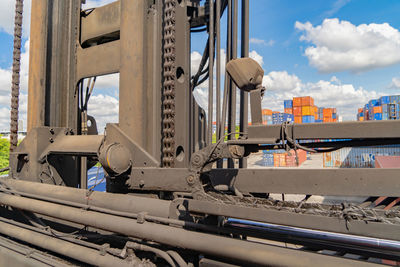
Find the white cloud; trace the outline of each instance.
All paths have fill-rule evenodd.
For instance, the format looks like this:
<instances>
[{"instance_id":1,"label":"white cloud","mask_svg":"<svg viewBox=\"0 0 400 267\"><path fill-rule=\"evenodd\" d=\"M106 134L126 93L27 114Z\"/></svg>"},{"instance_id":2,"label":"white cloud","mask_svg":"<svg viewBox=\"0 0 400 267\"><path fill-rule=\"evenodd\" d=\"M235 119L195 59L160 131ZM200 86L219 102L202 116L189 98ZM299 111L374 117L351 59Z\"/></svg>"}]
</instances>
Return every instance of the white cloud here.
<instances>
[{"instance_id":1,"label":"white cloud","mask_svg":"<svg viewBox=\"0 0 400 267\"><path fill-rule=\"evenodd\" d=\"M267 90L276 91L300 91L301 81L296 75L290 75L285 71L273 71L263 77L263 86L265 86Z\"/></svg>"},{"instance_id":2,"label":"white cloud","mask_svg":"<svg viewBox=\"0 0 400 267\"><path fill-rule=\"evenodd\" d=\"M398 77L394 77L392 80L392 82L390 86L389 87L389 88L394 89L400 89L400 78Z\"/></svg>"},{"instance_id":3,"label":"white cloud","mask_svg":"<svg viewBox=\"0 0 400 267\"><path fill-rule=\"evenodd\" d=\"M273 40L266 41L262 39L254 38L250 38L249 43L251 44L260 45L269 46L273 46L275 43L275 41Z\"/></svg>"},{"instance_id":4,"label":"white cloud","mask_svg":"<svg viewBox=\"0 0 400 267\"><path fill-rule=\"evenodd\" d=\"M15 0L1 0L0 3L0 31L2 31L12 35L14 30L15 3ZM31 2L31 0L25 0L24 2L23 19L23 25L22 23L23 31L23 37L25 38L29 37L30 27Z\"/></svg>"},{"instance_id":5,"label":"white cloud","mask_svg":"<svg viewBox=\"0 0 400 267\"><path fill-rule=\"evenodd\" d=\"M113 123L118 121L119 100L117 98L107 95L99 94L91 96L88 106L88 114L94 117L96 120L99 133L103 132L106 123Z\"/></svg>"},{"instance_id":6,"label":"white cloud","mask_svg":"<svg viewBox=\"0 0 400 267\"><path fill-rule=\"evenodd\" d=\"M315 101L315 105L322 107L336 107L339 115L343 116L344 120L354 120L357 113L357 108L361 107L371 99L374 99L379 97L378 93L374 91L368 91L360 87L356 89L352 84L342 84L340 80L334 76L328 81L321 80L317 82L311 82L303 83L300 78L293 74L289 74L285 71L274 71L266 75L263 82L267 89L263 101L263 107L279 111L283 111L283 101L294 97L303 96L312 96Z\"/></svg>"},{"instance_id":7,"label":"white cloud","mask_svg":"<svg viewBox=\"0 0 400 267\"><path fill-rule=\"evenodd\" d=\"M82 9L86 9L93 8L106 5L107 4L117 1L115 0L86 0L86 3L82 5Z\"/></svg>"},{"instance_id":8,"label":"white cloud","mask_svg":"<svg viewBox=\"0 0 400 267\"><path fill-rule=\"evenodd\" d=\"M250 52L249 53L249 57L253 59L257 62L258 62L262 67L264 63L263 58L263 57L254 50Z\"/></svg>"},{"instance_id":9,"label":"white cloud","mask_svg":"<svg viewBox=\"0 0 400 267\"><path fill-rule=\"evenodd\" d=\"M331 9L327 11L323 14L323 17L329 17L335 14L336 13L347 4L352 0L336 0L331 7Z\"/></svg>"},{"instance_id":10,"label":"white cloud","mask_svg":"<svg viewBox=\"0 0 400 267\"><path fill-rule=\"evenodd\" d=\"M325 19L322 24L314 27L310 22L302 23L296 21L295 28L305 33L299 39L314 44L306 48L305 54L308 58L311 65L320 71L325 73L343 71L359 72L400 63L400 32L387 23L379 24L363 24L356 26L347 21L340 21L336 19Z\"/></svg>"}]
</instances>

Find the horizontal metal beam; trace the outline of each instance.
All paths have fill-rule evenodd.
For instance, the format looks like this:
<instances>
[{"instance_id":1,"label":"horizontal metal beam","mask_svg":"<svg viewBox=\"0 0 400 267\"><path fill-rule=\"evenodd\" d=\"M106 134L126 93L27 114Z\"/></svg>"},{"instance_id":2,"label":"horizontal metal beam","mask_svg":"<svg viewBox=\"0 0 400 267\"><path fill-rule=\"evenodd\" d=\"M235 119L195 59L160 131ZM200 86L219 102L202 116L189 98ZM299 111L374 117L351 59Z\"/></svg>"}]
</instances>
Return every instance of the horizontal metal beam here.
<instances>
[{"instance_id":1,"label":"horizontal metal beam","mask_svg":"<svg viewBox=\"0 0 400 267\"><path fill-rule=\"evenodd\" d=\"M120 27L121 14L120 5L120 1L117 1L101 7L99 7L89 11L88 10L86 15L82 16L81 25L81 43L85 43L87 41L95 40L102 37L112 35L119 35Z\"/></svg>"},{"instance_id":2,"label":"horizontal metal beam","mask_svg":"<svg viewBox=\"0 0 400 267\"><path fill-rule=\"evenodd\" d=\"M393 120L389 121L378 121L356 122L326 123L296 124L291 124L287 126L289 135L293 134L296 139L354 139L387 138L400 138L400 120ZM261 140L268 139L268 140L272 139L281 140L281 125L271 125L269 126L261 125L248 126L248 140L257 140L258 143Z\"/></svg>"},{"instance_id":3,"label":"horizontal metal beam","mask_svg":"<svg viewBox=\"0 0 400 267\"><path fill-rule=\"evenodd\" d=\"M340 233L395 240L400 240L400 225L388 224L374 222L356 221L347 221L343 218L306 214L301 214L293 212L275 210L257 207L249 207L238 205L223 204L219 203L196 200L186 200L188 211L203 214L209 214L247 220L269 223L297 227L305 228L324 231Z\"/></svg>"},{"instance_id":4,"label":"horizontal metal beam","mask_svg":"<svg viewBox=\"0 0 400 267\"><path fill-rule=\"evenodd\" d=\"M104 135L59 135L52 140L40 156L39 160L45 159L47 155L52 154L74 155L81 156L96 156L102 143L104 139Z\"/></svg>"},{"instance_id":5,"label":"horizontal metal beam","mask_svg":"<svg viewBox=\"0 0 400 267\"><path fill-rule=\"evenodd\" d=\"M366 168L344 169L275 169L270 168L266 169L215 169L210 172L211 178L213 185L234 185L240 192L270 193L307 194L318 195L359 196L386 196L397 197L400 193L400 184L398 180L400 173L400 169L376 169Z\"/></svg>"},{"instance_id":6,"label":"horizontal metal beam","mask_svg":"<svg viewBox=\"0 0 400 267\"><path fill-rule=\"evenodd\" d=\"M77 82L81 79L96 76L98 76L115 73L119 72L120 66L120 40L111 42L83 49L81 48L78 49L77 58Z\"/></svg>"}]
</instances>

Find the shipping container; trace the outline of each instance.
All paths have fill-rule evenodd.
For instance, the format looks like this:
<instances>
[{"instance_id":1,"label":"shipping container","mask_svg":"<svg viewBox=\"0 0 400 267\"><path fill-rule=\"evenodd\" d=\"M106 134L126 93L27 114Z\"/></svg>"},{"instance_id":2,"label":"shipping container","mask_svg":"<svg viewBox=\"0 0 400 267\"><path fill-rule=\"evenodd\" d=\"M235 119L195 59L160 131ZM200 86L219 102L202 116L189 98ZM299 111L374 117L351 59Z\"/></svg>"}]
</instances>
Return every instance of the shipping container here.
<instances>
[{"instance_id":1,"label":"shipping container","mask_svg":"<svg viewBox=\"0 0 400 267\"><path fill-rule=\"evenodd\" d=\"M400 156L400 145L387 145L389 146L369 147L362 147L344 148L331 152L323 153L323 167L349 168L375 168L375 158L377 155L386 156Z\"/></svg>"},{"instance_id":2,"label":"shipping container","mask_svg":"<svg viewBox=\"0 0 400 267\"><path fill-rule=\"evenodd\" d=\"M379 101L380 105L387 104L391 103L390 102L390 97L388 96L383 96L379 98Z\"/></svg>"},{"instance_id":3,"label":"shipping container","mask_svg":"<svg viewBox=\"0 0 400 267\"><path fill-rule=\"evenodd\" d=\"M315 120L314 116L306 115L307 116L302 116L302 123L314 123L315 121Z\"/></svg>"},{"instance_id":4,"label":"shipping container","mask_svg":"<svg viewBox=\"0 0 400 267\"><path fill-rule=\"evenodd\" d=\"M372 110L373 115L374 114L378 113L382 113L382 106L374 106Z\"/></svg>"},{"instance_id":5,"label":"shipping container","mask_svg":"<svg viewBox=\"0 0 400 267\"><path fill-rule=\"evenodd\" d=\"M314 121L317 123L322 123L324 121L322 119L318 119Z\"/></svg>"},{"instance_id":6,"label":"shipping container","mask_svg":"<svg viewBox=\"0 0 400 267\"><path fill-rule=\"evenodd\" d=\"M301 103L301 97L294 97L293 100L293 107L301 107L302 103L301 105L302 101Z\"/></svg>"},{"instance_id":7,"label":"shipping container","mask_svg":"<svg viewBox=\"0 0 400 267\"><path fill-rule=\"evenodd\" d=\"M294 123L302 123L302 116L294 116Z\"/></svg>"},{"instance_id":8,"label":"shipping container","mask_svg":"<svg viewBox=\"0 0 400 267\"><path fill-rule=\"evenodd\" d=\"M374 113L373 116L373 120L382 120L382 113Z\"/></svg>"},{"instance_id":9,"label":"shipping container","mask_svg":"<svg viewBox=\"0 0 400 267\"><path fill-rule=\"evenodd\" d=\"M284 108L284 113L291 114L293 114L293 109L291 108Z\"/></svg>"},{"instance_id":10,"label":"shipping container","mask_svg":"<svg viewBox=\"0 0 400 267\"><path fill-rule=\"evenodd\" d=\"M285 110L287 108L292 108L293 106L293 101L291 100L284 100L284 106Z\"/></svg>"},{"instance_id":11,"label":"shipping container","mask_svg":"<svg viewBox=\"0 0 400 267\"><path fill-rule=\"evenodd\" d=\"M275 153L273 154L274 162L274 167L285 167L286 165L286 153Z\"/></svg>"},{"instance_id":12,"label":"shipping container","mask_svg":"<svg viewBox=\"0 0 400 267\"><path fill-rule=\"evenodd\" d=\"M389 97L390 99L390 103L397 104L400 102L400 96L398 95L394 95Z\"/></svg>"},{"instance_id":13,"label":"shipping container","mask_svg":"<svg viewBox=\"0 0 400 267\"><path fill-rule=\"evenodd\" d=\"M323 111L323 117L326 118L332 118L333 110L330 108L325 108Z\"/></svg>"},{"instance_id":14,"label":"shipping container","mask_svg":"<svg viewBox=\"0 0 400 267\"><path fill-rule=\"evenodd\" d=\"M375 106L379 105L379 100L375 99L371 100L368 102L368 105L370 109Z\"/></svg>"},{"instance_id":15,"label":"shipping container","mask_svg":"<svg viewBox=\"0 0 400 267\"><path fill-rule=\"evenodd\" d=\"M303 106L301 107L302 113L301 115L304 116L311 116L311 115L313 116L314 115L313 111L313 107L311 106Z\"/></svg>"},{"instance_id":16,"label":"shipping container","mask_svg":"<svg viewBox=\"0 0 400 267\"><path fill-rule=\"evenodd\" d=\"M300 107L295 107L297 106L293 107L293 115L296 116L301 116L302 114L302 108Z\"/></svg>"},{"instance_id":17,"label":"shipping container","mask_svg":"<svg viewBox=\"0 0 400 267\"><path fill-rule=\"evenodd\" d=\"M272 115L272 110L268 109L263 109L262 111L262 115Z\"/></svg>"},{"instance_id":18,"label":"shipping container","mask_svg":"<svg viewBox=\"0 0 400 267\"><path fill-rule=\"evenodd\" d=\"M359 113L363 112L363 108L358 108L358 113Z\"/></svg>"},{"instance_id":19,"label":"shipping container","mask_svg":"<svg viewBox=\"0 0 400 267\"><path fill-rule=\"evenodd\" d=\"M301 105L304 106L314 106L314 99L310 96L304 96L306 97L302 97L301 100Z\"/></svg>"}]
</instances>

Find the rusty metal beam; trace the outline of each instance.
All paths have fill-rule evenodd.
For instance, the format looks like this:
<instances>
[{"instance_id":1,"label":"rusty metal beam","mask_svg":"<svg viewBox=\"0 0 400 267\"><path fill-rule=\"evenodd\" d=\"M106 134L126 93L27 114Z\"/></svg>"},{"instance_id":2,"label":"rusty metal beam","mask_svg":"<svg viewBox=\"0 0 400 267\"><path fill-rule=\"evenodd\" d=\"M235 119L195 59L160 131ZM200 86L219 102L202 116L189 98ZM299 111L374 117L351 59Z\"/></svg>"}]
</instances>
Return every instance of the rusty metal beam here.
<instances>
[{"instance_id":1,"label":"rusty metal beam","mask_svg":"<svg viewBox=\"0 0 400 267\"><path fill-rule=\"evenodd\" d=\"M77 58L77 81L84 78L109 74L116 73L120 70L120 52L121 46L119 40L83 49L81 48L78 49Z\"/></svg>"},{"instance_id":2,"label":"rusty metal beam","mask_svg":"<svg viewBox=\"0 0 400 267\"><path fill-rule=\"evenodd\" d=\"M28 92L28 113L27 111L28 120L27 124L28 131L35 127L44 126L44 122L45 88L45 84L43 80L46 70L47 24L48 18L47 20L48 1L40 0L32 0L31 17L30 42L30 50L36 53L29 53L29 69Z\"/></svg>"},{"instance_id":3,"label":"rusty metal beam","mask_svg":"<svg viewBox=\"0 0 400 267\"><path fill-rule=\"evenodd\" d=\"M102 37L108 37L111 35L119 39L120 23L121 19L120 0L101 7L96 8L92 10L87 11L87 14L81 17L81 44L82 44L88 41L94 41Z\"/></svg>"},{"instance_id":4,"label":"rusty metal beam","mask_svg":"<svg viewBox=\"0 0 400 267\"><path fill-rule=\"evenodd\" d=\"M356 122L326 123L300 124L292 124L288 126L288 133L291 135L293 127L294 138L299 139L361 139L378 138L400 138L400 121L393 120L391 121L378 121ZM262 141L262 139L274 139L279 140L281 137L281 125L272 125L270 126L259 125L255 126L249 126L248 131L248 141L257 140L257 142Z\"/></svg>"},{"instance_id":5,"label":"rusty metal beam","mask_svg":"<svg viewBox=\"0 0 400 267\"><path fill-rule=\"evenodd\" d=\"M215 169L210 173L212 181L214 185L234 185L238 190L243 192L266 193L310 194L315 195L361 196L398 196L400 191L400 184L398 180L400 169L372 169L368 168L344 169L275 169L269 168L267 169Z\"/></svg>"}]
</instances>

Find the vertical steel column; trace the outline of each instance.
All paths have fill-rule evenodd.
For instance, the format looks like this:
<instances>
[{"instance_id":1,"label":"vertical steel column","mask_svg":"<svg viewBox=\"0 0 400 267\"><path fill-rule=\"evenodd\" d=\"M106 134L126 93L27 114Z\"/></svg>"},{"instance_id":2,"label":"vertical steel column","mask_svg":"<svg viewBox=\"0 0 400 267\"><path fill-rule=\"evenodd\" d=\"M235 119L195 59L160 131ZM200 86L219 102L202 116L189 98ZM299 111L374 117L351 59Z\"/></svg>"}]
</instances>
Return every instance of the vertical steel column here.
<instances>
[{"instance_id":1,"label":"vertical steel column","mask_svg":"<svg viewBox=\"0 0 400 267\"><path fill-rule=\"evenodd\" d=\"M48 6L48 0L32 0L31 9L30 45L30 51L35 51L29 54L29 69L28 92L28 110L27 115L28 119L27 126L28 131L35 127L44 126L45 86L43 80L45 76L46 66L47 29L48 13L47 14Z\"/></svg>"},{"instance_id":2,"label":"vertical steel column","mask_svg":"<svg viewBox=\"0 0 400 267\"><path fill-rule=\"evenodd\" d=\"M214 2L213 0L209 0L209 85L208 108L208 129L207 144L210 145L212 144L213 128L213 90L214 90L213 86L213 82L214 76L213 78L214 56Z\"/></svg>"},{"instance_id":3,"label":"vertical steel column","mask_svg":"<svg viewBox=\"0 0 400 267\"><path fill-rule=\"evenodd\" d=\"M141 147L145 146L145 125L146 121L145 108L145 55L145 32L146 0L121 0L121 18L120 35L121 49L120 70L119 103L119 125L123 132Z\"/></svg>"},{"instance_id":4,"label":"vertical steel column","mask_svg":"<svg viewBox=\"0 0 400 267\"><path fill-rule=\"evenodd\" d=\"M229 60L237 58L237 21L238 17L237 10L238 1L236 0L229 0L230 4L229 13L230 11L230 46L230 53ZM228 109L229 107L228 116L228 133L230 134L227 139L231 140L235 139L236 125L236 87L231 79L229 79L229 100ZM234 161L228 158L228 168L234 168ZM229 29L229 24L228 27Z\"/></svg>"},{"instance_id":5,"label":"vertical steel column","mask_svg":"<svg viewBox=\"0 0 400 267\"><path fill-rule=\"evenodd\" d=\"M243 58L249 56L249 0L242 0L241 26L241 57ZM248 93L243 90L240 90L240 132L247 133L248 123ZM239 159L239 168L247 168L247 158Z\"/></svg>"},{"instance_id":6,"label":"vertical steel column","mask_svg":"<svg viewBox=\"0 0 400 267\"><path fill-rule=\"evenodd\" d=\"M220 26L221 0L216 0L216 33L216 139L218 140L220 137L220 128L221 120L220 122L221 103L220 105L221 99L220 85L221 81L221 72L220 74L221 68L221 61L220 46L221 48L220 41Z\"/></svg>"}]
</instances>

